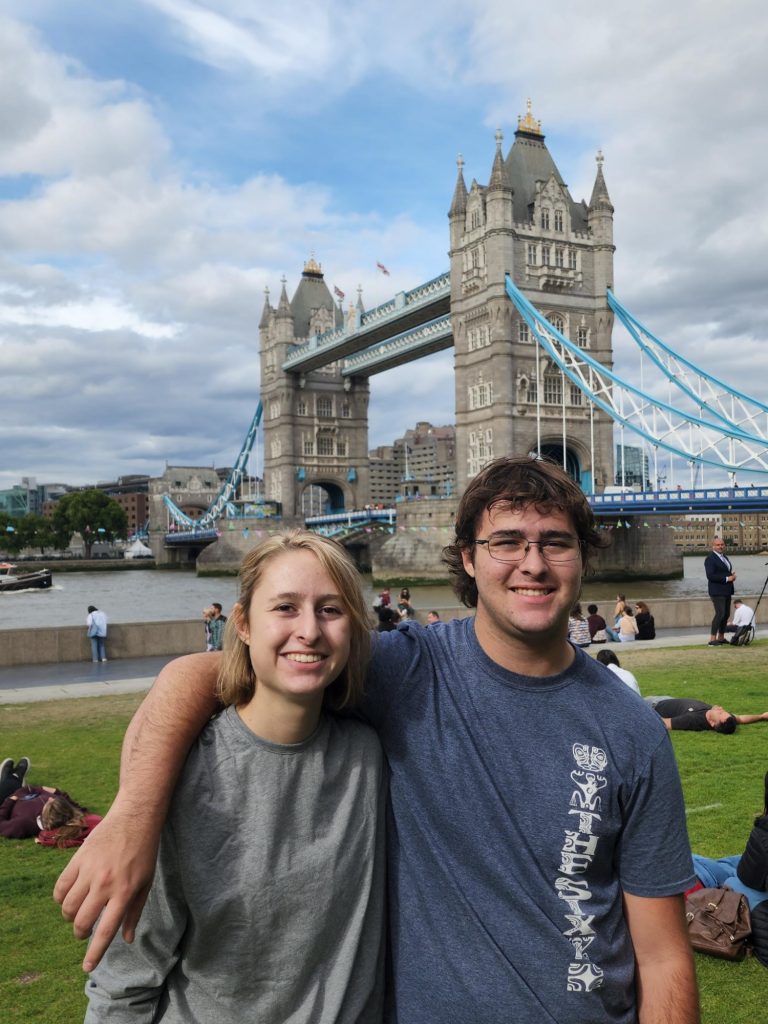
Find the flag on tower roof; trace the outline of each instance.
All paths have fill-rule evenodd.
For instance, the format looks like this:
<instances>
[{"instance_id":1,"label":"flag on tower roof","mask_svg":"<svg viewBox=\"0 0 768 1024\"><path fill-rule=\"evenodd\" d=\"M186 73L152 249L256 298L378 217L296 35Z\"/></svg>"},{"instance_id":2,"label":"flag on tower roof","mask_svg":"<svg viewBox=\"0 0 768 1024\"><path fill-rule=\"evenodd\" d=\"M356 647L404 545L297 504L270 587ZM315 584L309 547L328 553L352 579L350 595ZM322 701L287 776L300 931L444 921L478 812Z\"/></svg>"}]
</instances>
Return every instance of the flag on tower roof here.
<instances>
[{"instance_id":1,"label":"flag on tower roof","mask_svg":"<svg viewBox=\"0 0 768 1024\"><path fill-rule=\"evenodd\" d=\"M377 262L376 265L381 272L387 276L390 276L390 272L381 262Z\"/></svg>"},{"instance_id":2,"label":"flag on tower roof","mask_svg":"<svg viewBox=\"0 0 768 1024\"><path fill-rule=\"evenodd\" d=\"M334 294L339 300L343 301L345 297L345 293L338 288L338 287L334 285Z\"/></svg>"}]
</instances>

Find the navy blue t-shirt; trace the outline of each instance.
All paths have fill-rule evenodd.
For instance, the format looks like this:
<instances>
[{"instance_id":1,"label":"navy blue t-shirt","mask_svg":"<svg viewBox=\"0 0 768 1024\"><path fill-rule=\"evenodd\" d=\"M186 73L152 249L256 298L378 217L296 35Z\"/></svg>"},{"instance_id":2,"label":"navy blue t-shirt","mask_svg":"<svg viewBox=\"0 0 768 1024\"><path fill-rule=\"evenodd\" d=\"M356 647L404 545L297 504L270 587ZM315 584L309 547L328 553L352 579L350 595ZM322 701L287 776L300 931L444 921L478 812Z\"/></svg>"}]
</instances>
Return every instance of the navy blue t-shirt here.
<instances>
[{"instance_id":1,"label":"navy blue t-shirt","mask_svg":"<svg viewBox=\"0 0 768 1024\"><path fill-rule=\"evenodd\" d=\"M671 745L659 716L606 669L577 649L572 667L558 676L536 679L504 671L481 650L470 618L423 627L413 624L376 638L363 711L378 730L391 770L388 830L391 957L389 1024L513 1024L635 1022L633 950L622 912L621 891L651 898L677 894L694 884L681 790Z\"/></svg>"}]
</instances>

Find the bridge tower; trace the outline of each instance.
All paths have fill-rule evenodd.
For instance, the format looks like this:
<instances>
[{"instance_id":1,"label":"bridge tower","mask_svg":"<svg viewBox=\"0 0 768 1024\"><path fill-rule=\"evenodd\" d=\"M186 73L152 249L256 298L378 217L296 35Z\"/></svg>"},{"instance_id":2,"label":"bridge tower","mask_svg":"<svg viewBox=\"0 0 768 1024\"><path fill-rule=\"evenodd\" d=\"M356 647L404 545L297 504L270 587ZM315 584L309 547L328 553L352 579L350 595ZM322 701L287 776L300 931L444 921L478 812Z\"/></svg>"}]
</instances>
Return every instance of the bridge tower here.
<instances>
[{"instance_id":1,"label":"bridge tower","mask_svg":"<svg viewBox=\"0 0 768 1024\"><path fill-rule=\"evenodd\" d=\"M455 358L457 479L459 493L489 460L505 453L522 454L538 450L562 463L564 447L566 468L587 490L600 489L613 481L613 432L611 418L587 402L585 396L533 344L528 327L507 298L504 287L505 272L557 328L607 367L612 365L611 337L613 317L606 300L606 288L613 286L613 209L603 175L601 153L590 204L574 202L545 144L541 123L533 119L529 100L527 115L519 118L514 142L505 160L501 132L496 133L496 151L487 187L474 180L467 191L461 156L450 212L451 305Z\"/></svg>"},{"instance_id":2,"label":"bridge tower","mask_svg":"<svg viewBox=\"0 0 768 1024\"><path fill-rule=\"evenodd\" d=\"M320 487L326 494L325 510L332 511L361 507L369 501L368 440L367 416L369 389L367 378L342 378L338 361L307 373L285 373L282 368L289 347L341 324L343 314L333 301L319 264L312 258L306 263L294 297L289 301L284 277L278 307L271 307L268 291L260 323L261 390L263 417L265 493L268 499L281 503L284 518L303 518L309 487ZM358 315L353 306L349 316Z\"/></svg>"}]
</instances>

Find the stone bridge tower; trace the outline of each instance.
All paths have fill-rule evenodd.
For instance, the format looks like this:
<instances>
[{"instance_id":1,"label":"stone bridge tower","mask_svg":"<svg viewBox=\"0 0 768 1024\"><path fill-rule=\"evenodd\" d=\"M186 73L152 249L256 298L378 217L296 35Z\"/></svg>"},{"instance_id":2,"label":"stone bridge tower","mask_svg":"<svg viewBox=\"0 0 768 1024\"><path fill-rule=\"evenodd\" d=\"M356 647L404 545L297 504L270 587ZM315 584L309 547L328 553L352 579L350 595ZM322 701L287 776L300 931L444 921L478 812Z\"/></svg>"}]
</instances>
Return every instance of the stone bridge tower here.
<instances>
[{"instance_id":1,"label":"stone bridge tower","mask_svg":"<svg viewBox=\"0 0 768 1024\"><path fill-rule=\"evenodd\" d=\"M574 202L546 146L540 123L532 119L529 101L527 116L519 118L514 144L504 160L501 133L497 132L496 153L487 187L473 180L467 192L461 158L450 212L451 302L455 356L457 479L459 493L480 468L497 455L535 452L540 434L541 452L562 463L564 434L566 467L586 490L600 489L613 480L613 434L611 418L589 404L578 388L540 353L537 378L536 353L527 325L506 295L503 276L508 273L534 305L565 335L606 366L612 366L612 317L605 290L613 285L613 210L603 176L601 153L590 204ZM537 428L537 390L540 397Z\"/></svg>"},{"instance_id":2,"label":"stone bridge tower","mask_svg":"<svg viewBox=\"0 0 768 1024\"><path fill-rule=\"evenodd\" d=\"M334 303L318 263L312 257L306 264L294 296L289 301L284 277L278 307L271 307L268 292L259 326L261 346L261 396L263 407L265 497L281 504L284 519L304 517L309 488L322 488L326 496L325 511L359 508L369 501L368 443L367 416L369 389L367 378L342 378L340 364L335 362L306 374L287 373L281 368L289 347L341 324L343 313Z\"/></svg>"}]
</instances>

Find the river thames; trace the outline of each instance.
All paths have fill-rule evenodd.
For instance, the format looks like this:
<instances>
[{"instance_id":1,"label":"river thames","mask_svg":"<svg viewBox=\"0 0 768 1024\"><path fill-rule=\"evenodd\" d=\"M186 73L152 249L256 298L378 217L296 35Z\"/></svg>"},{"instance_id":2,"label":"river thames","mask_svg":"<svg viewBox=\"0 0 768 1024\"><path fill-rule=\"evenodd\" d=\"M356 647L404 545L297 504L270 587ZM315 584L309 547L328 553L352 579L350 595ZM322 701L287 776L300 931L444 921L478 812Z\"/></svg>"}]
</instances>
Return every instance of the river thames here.
<instances>
[{"instance_id":1,"label":"river thames","mask_svg":"<svg viewBox=\"0 0 768 1024\"><path fill-rule=\"evenodd\" d=\"M56 573L54 564L54 585L50 590L0 594L0 629L84 625L88 605L92 604L104 611L112 623L160 621L199 618L203 608L215 600L221 603L226 613L237 598L237 580L233 577L197 577L193 574L156 570ZM707 596L702 555L684 558L684 576L681 580L634 582L627 584L585 582L582 601L612 600L618 590L625 590L630 603L640 599L652 604L655 599ZM737 593L746 598L759 594L768 572L765 556L734 556L732 560L737 576ZM457 601L450 588L446 586L411 587L412 603L419 610L456 608ZM364 577L364 586L371 605L374 595L370 577Z\"/></svg>"}]
</instances>

